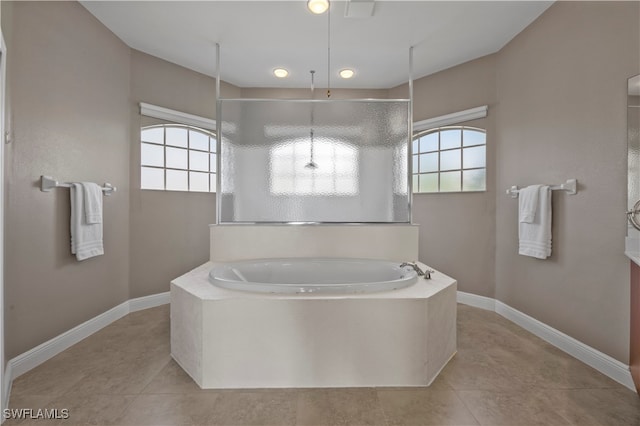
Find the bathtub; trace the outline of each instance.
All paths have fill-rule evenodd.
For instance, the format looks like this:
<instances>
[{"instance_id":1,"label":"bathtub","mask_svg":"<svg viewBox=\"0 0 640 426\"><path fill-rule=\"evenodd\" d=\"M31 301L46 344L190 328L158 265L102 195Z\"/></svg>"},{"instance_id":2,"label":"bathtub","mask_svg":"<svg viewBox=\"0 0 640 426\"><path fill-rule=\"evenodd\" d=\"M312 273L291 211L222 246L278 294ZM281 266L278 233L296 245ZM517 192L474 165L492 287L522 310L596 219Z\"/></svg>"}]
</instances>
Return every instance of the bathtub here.
<instances>
[{"instance_id":1,"label":"bathtub","mask_svg":"<svg viewBox=\"0 0 640 426\"><path fill-rule=\"evenodd\" d=\"M416 271L409 267L400 267L398 262L371 259L323 258L290 258L288 259L263 259L229 262L217 265L209 273L209 280L212 284L226 289L265 293L320 293L349 294L368 293L401 289L414 284L418 279Z\"/></svg>"},{"instance_id":2,"label":"bathtub","mask_svg":"<svg viewBox=\"0 0 640 426\"><path fill-rule=\"evenodd\" d=\"M202 389L429 386L456 351L456 280L436 270L429 280L416 278L412 269L398 267L404 261L418 259L418 227L413 225L302 225L298 226L256 225L213 225L210 229L210 260L173 280L170 285L171 356ZM419 262L420 269L433 269ZM251 291L238 291L242 286ZM379 261L361 259L387 259Z\"/></svg>"}]
</instances>

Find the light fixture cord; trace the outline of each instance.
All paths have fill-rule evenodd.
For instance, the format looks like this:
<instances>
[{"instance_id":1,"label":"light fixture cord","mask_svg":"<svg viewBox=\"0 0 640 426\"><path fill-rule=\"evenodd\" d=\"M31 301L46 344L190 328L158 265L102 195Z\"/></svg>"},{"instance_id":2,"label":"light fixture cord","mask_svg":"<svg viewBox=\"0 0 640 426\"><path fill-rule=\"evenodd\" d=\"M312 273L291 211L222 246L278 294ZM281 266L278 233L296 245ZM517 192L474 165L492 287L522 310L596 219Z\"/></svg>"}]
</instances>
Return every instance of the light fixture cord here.
<instances>
[{"instance_id":1,"label":"light fixture cord","mask_svg":"<svg viewBox=\"0 0 640 426\"><path fill-rule=\"evenodd\" d=\"M312 70L310 71L311 75L311 99L315 98L314 97L314 78L315 70Z\"/></svg>"},{"instance_id":2,"label":"light fixture cord","mask_svg":"<svg viewBox=\"0 0 640 426\"><path fill-rule=\"evenodd\" d=\"M330 34L331 28L331 3L329 0L327 12L328 18L328 58L327 62L328 66L327 81L327 98L330 98L331 94L330 92L331 60L331 38Z\"/></svg>"},{"instance_id":3,"label":"light fixture cord","mask_svg":"<svg viewBox=\"0 0 640 426\"><path fill-rule=\"evenodd\" d=\"M310 125L310 164L314 164L314 132L313 128L314 124L314 106L312 101L311 105L310 120L311 127ZM315 70L311 70L311 99L313 102L314 96L314 78Z\"/></svg>"}]
</instances>

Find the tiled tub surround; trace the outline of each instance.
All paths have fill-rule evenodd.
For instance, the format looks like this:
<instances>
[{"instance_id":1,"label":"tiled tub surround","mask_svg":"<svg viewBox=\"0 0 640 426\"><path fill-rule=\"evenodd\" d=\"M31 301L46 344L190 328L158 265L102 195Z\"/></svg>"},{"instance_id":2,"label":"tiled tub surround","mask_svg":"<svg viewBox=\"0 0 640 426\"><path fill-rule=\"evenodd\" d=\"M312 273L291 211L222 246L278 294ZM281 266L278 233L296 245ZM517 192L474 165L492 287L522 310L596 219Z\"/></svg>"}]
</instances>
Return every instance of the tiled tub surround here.
<instances>
[{"instance_id":1,"label":"tiled tub surround","mask_svg":"<svg viewBox=\"0 0 640 426\"><path fill-rule=\"evenodd\" d=\"M212 226L212 260L171 282L171 355L202 388L356 387L373 386L425 386L430 384L456 351L456 280L436 271L430 280L419 279L417 283L407 288L370 294L315 295L303 294L261 294L223 289L212 285L207 275L217 262L246 258L299 257L303 256L373 258L404 261L417 259L417 226L408 225L238 226Z\"/></svg>"},{"instance_id":2,"label":"tiled tub surround","mask_svg":"<svg viewBox=\"0 0 640 426\"><path fill-rule=\"evenodd\" d=\"M418 260L418 240L419 226L407 224L343 225L327 225L210 225L210 262L222 262L247 259L300 257L362 258L392 260L401 262Z\"/></svg>"},{"instance_id":3,"label":"tiled tub surround","mask_svg":"<svg viewBox=\"0 0 640 426\"><path fill-rule=\"evenodd\" d=\"M209 262L173 281L171 285L171 355L202 388L348 387L377 386L428 386L456 351L456 281L436 271L430 280L419 279L417 283L404 289L376 293L348 295L258 294L223 289L212 285L208 279L209 270L216 264Z\"/></svg>"}]
</instances>

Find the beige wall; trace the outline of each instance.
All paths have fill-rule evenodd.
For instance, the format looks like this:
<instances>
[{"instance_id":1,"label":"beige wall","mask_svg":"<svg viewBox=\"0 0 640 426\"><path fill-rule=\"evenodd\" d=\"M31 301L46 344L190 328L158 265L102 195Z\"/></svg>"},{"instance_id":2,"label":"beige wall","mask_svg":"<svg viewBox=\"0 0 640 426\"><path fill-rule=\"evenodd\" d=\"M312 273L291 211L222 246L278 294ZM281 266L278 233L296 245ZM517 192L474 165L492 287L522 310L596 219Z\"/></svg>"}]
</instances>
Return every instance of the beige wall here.
<instances>
[{"instance_id":1,"label":"beige wall","mask_svg":"<svg viewBox=\"0 0 640 426\"><path fill-rule=\"evenodd\" d=\"M140 126L139 101L205 117L215 119L215 79L132 49L131 58L131 97L133 112L131 119L131 230L130 237L131 257L130 282L132 298L168 291L172 279L207 261L209 256L209 225L216 222L216 211L215 194L168 191L140 190L140 151L139 138ZM223 82L221 86L222 95L226 97L240 97L240 90Z\"/></svg>"},{"instance_id":2,"label":"beige wall","mask_svg":"<svg viewBox=\"0 0 640 426\"><path fill-rule=\"evenodd\" d=\"M496 55L490 55L414 81L414 120L418 121L483 105L489 105L488 117L462 124L487 129L487 192L469 193L413 194L413 223L420 225L420 260L458 280L458 290L489 297L494 297L495 225L495 123L496 89L495 75ZM389 98L400 97L408 91L404 84L389 91Z\"/></svg>"},{"instance_id":3,"label":"beige wall","mask_svg":"<svg viewBox=\"0 0 640 426\"><path fill-rule=\"evenodd\" d=\"M487 193L461 194L416 194L413 199L413 221L420 225L420 260L457 278L460 290L496 298L573 337L623 362L628 362L629 298L628 260L623 254L626 226L623 214L626 204L626 79L640 71L640 12L638 2L561 2L554 5L498 53L414 81L414 117L416 121L485 104L489 104L489 117L468 124L487 128ZM558 183L576 177L580 183L580 193L573 197L558 193L554 194L553 256L543 261L517 255L517 201L505 196L504 190L514 184L525 185L538 182ZM396 90L405 90L406 85L389 91L390 99L396 96Z\"/></svg>"},{"instance_id":4,"label":"beige wall","mask_svg":"<svg viewBox=\"0 0 640 426\"><path fill-rule=\"evenodd\" d=\"M8 43L8 82L11 92L10 110L13 140L6 148L5 170L6 184L5 284L6 356L11 358L129 299L128 277L129 265L129 49L77 3L67 2L3 2L2 26ZM79 262L70 254L69 213L69 189L58 189L46 194L38 189L40 174L51 175L61 180L109 182L118 187L118 193L104 200L104 235L105 255Z\"/></svg>"},{"instance_id":5,"label":"beige wall","mask_svg":"<svg viewBox=\"0 0 640 426\"><path fill-rule=\"evenodd\" d=\"M215 118L215 81L211 78L128 48L76 2L3 2L3 28L12 54L9 71L9 88L13 95L9 110L14 140L6 149L6 308L6 354L11 358L109 309L127 299L167 291L169 280L208 260L208 224L215 222L215 195L178 192L139 191L139 101ZM105 200L105 255L78 263L69 251L69 190L60 189L48 194L39 191L37 185L40 174L49 174L61 180L109 181L118 187L118 192ZM223 83L224 96L240 97L239 89Z\"/></svg>"},{"instance_id":6,"label":"beige wall","mask_svg":"<svg viewBox=\"0 0 640 426\"><path fill-rule=\"evenodd\" d=\"M626 79L640 71L639 2L557 2L504 48L498 56L497 92L498 96L497 129L496 296L501 301L623 362L628 362L629 334L629 261L624 255L626 191ZM540 260L517 255L517 202L501 193L512 185L564 182L568 178L578 178L579 192L574 197L561 192L553 194L553 253L550 259Z\"/></svg>"}]
</instances>

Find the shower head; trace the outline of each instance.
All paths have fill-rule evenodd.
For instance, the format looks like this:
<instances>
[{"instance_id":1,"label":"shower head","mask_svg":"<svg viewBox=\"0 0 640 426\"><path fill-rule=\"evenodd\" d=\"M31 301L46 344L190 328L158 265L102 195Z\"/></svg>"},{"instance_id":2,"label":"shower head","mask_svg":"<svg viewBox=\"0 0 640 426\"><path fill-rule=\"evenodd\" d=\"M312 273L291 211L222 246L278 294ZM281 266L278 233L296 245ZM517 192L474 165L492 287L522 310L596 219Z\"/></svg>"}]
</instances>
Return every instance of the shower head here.
<instances>
[{"instance_id":1,"label":"shower head","mask_svg":"<svg viewBox=\"0 0 640 426\"><path fill-rule=\"evenodd\" d=\"M308 169L314 170L318 168L318 164L313 161L311 161L304 166L307 170Z\"/></svg>"}]
</instances>

